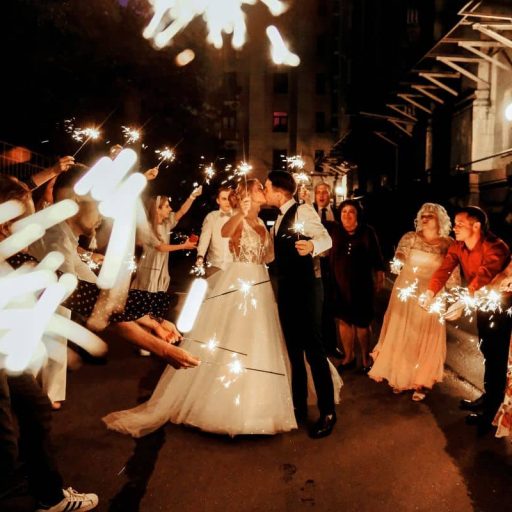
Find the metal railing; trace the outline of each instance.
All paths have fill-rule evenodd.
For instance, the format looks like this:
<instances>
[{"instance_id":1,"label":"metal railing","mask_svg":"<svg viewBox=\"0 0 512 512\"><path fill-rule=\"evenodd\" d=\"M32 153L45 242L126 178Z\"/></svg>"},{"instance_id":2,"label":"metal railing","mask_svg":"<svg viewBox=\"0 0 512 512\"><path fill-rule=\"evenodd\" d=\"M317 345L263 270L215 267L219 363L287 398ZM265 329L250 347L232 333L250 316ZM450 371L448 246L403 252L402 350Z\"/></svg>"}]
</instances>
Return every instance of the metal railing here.
<instances>
[{"instance_id":1,"label":"metal railing","mask_svg":"<svg viewBox=\"0 0 512 512\"><path fill-rule=\"evenodd\" d=\"M43 169L50 167L53 163L52 159L39 153L34 152L27 148L22 146L16 146L0 140L0 173L12 175L22 180Z\"/></svg>"}]
</instances>

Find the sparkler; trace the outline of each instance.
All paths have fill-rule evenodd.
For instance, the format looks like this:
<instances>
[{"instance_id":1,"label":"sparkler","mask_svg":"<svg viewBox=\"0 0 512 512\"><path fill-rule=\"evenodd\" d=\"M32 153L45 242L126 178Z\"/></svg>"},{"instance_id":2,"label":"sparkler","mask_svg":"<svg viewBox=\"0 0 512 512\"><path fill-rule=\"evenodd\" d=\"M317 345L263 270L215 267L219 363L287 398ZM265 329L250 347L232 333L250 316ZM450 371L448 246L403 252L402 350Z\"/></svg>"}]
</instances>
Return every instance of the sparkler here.
<instances>
[{"instance_id":1,"label":"sparkler","mask_svg":"<svg viewBox=\"0 0 512 512\"><path fill-rule=\"evenodd\" d=\"M219 345L218 341L215 336L215 335L207 341L203 341L192 338L187 337L183 337L182 340L194 342L204 346L209 352L215 352L217 349L244 356L247 356L248 354L221 346Z\"/></svg>"},{"instance_id":2,"label":"sparkler","mask_svg":"<svg viewBox=\"0 0 512 512\"><path fill-rule=\"evenodd\" d=\"M295 155L294 156L288 157L286 159L287 164L290 169L299 171L303 170L305 166L305 162L301 155Z\"/></svg>"},{"instance_id":3,"label":"sparkler","mask_svg":"<svg viewBox=\"0 0 512 512\"><path fill-rule=\"evenodd\" d=\"M127 144L131 144L136 142L140 140L141 136L141 132L139 129L131 127L123 126L121 127L123 134L123 135Z\"/></svg>"},{"instance_id":4,"label":"sparkler","mask_svg":"<svg viewBox=\"0 0 512 512\"><path fill-rule=\"evenodd\" d=\"M78 154L89 141L93 140L97 140L101 135L101 133L99 129L95 127L89 127L85 128L77 128L72 131L72 138L76 141L82 143L72 156L76 157Z\"/></svg>"},{"instance_id":5,"label":"sparkler","mask_svg":"<svg viewBox=\"0 0 512 512\"><path fill-rule=\"evenodd\" d=\"M209 361L201 361L201 364L208 364L214 366L227 367L230 373L237 377L247 371L251 371L256 372L269 374L279 376L286 376L284 373L244 366L240 360L235 356L231 362L222 364ZM229 382L225 387L229 387L232 382Z\"/></svg>"},{"instance_id":6,"label":"sparkler","mask_svg":"<svg viewBox=\"0 0 512 512\"><path fill-rule=\"evenodd\" d=\"M162 163L165 162L171 162L175 160L176 156L174 150L167 147L163 148L154 152L159 155L159 160L160 160L156 168L159 169Z\"/></svg>"},{"instance_id":7,"label":"sparkler","mask_svg":"<svg viewBox=\"0 0 512 512\"><path fill-rule=\"evenodd\" d=\"M205 178L203 183L210 184L210 180L215 176L216 172L214 166L213 168L213 164L211 164L207 166L204 171Z\"/></svg>"},{"instance_id":8,"label":"sparkler","mask_svg":"<svg viewBox=\"0 0 512 512\"><path fill-rule=\"evenodd\" d=\"M297 236L297 240L300 240L300 236L304 236L305 232L305 225L303 221L296 221L293 225L291 229Z\"/></svg>"},{"instance_id":9,"label":"sparkler","mask_svg":"<svg viewBox=\"0 0 512 512\"><path fill-rule=\"evenodd\" d=\"M398 297L402 302L406 302L408 300L413 297L416 297L416 293L418 286L418 279L416 279L412 284L404 288L398 288Z\"/></svg>"},{"instance_id":10,"label":"sparkler","mask_svg":"<svg viewBox=\"0 0 512 512\"><path fill-rule=\"evenodd\" d=\"M404 262L395 257L391 260L390 265L390 270L392 274L399 275L403 267L404 263Z\"/></svg>"}]
</instances>

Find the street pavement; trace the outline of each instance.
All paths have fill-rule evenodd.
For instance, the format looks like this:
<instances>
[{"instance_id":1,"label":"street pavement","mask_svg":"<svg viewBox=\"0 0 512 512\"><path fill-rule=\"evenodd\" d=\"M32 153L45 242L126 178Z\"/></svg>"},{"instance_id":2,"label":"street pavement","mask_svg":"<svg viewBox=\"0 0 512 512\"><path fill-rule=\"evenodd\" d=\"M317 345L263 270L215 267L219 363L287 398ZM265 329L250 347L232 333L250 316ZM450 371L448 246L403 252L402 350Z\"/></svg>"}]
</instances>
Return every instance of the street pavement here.
<instances>
[{"instance_id":1,"label":"street pavement","mask_svg":"<svg viewBox=\"0 0 512 512\"><path fill-rule=\"evenodd\" d=\"M131 345L118 339L109 340L110 349L106 365L86 365L68 374L68 397L61 410L54 413L53 435L58 462L66 483L81 491L96 492L100 498L99 511L132 512L227 512L306 511L381 512L422 511L455 512L512 510L512 445L509 439L497 439L490 435L479 439L474 428L464 424L464 413L458 409L458 399L477 397L481 362L475 362L478 352L471 334L452 326L450 330L448 366L444 382L429 393L423 403L412 402L410 392L395 396L386 384L377 384L355 369L343 375L342 401L337 408L338 421L332 436L319 440L310 439L304 426L291 433L273 436L246 436L233 438L203 433L193 429L169 424L153 434L138 440L107 430L100 419L107 413L135 405L149 396L164 366L157 359L140 357ZM189 283L187 278L172 283L175 289L184 291ZM388 301L385 294L380 301L380 315ZM316 419L316 409L309 410L311 422ZM468 373L464 368L477 368ZM186 275L178 271L173 276Z\"/></svg>"}]
</instances>

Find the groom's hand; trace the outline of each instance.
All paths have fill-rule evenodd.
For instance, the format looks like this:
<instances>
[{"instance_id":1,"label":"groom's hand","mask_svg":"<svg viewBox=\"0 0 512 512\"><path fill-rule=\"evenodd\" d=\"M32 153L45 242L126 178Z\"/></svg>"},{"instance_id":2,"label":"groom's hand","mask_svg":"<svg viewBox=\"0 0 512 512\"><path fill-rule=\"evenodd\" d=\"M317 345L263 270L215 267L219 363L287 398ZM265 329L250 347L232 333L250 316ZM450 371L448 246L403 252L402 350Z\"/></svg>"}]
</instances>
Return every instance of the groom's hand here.
<instances>
[{"instance_id":1,"label":"groom's hand","mask_svg":"<svg viewBox=\"0 0 512 512\"><path fill-rule=\"evenodd\" d=\"M314 247L313 243L309 240L299 240L295 242L295 247L297 250L299 255L301 256L305 256L313 252L314 248Z\"/></svg>"}]
</instances>

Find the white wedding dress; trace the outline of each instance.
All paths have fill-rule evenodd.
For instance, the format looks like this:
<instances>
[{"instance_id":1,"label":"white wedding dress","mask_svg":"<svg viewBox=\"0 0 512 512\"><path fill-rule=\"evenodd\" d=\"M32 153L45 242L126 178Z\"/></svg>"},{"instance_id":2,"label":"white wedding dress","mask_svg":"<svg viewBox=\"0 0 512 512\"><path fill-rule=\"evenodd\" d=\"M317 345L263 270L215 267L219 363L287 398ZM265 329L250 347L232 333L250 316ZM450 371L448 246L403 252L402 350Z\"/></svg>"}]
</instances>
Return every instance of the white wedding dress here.
<instances>
[{"instance_id":1,"label":"white wedding dress","mask_svg":"<svg viewBox=\"0 0 512 512\"><path fill-rule=\"evenodd\" d=\"M297 428L292 401L287 353L279 321L276 303L265 263L273 259L271 239L265 228L265 240L244 220L239 253L224 271L216 273L209 281L210 287L193 329L182 342L182 347L201 358L202 364L196 369L175 370L169 366L163 373L149 401L133 409L111 413L103 419L109 429L140 437L152 432L167 422L190 425L205 431L233 436L243 434L276 434ZM199 342L207 342L214 338L219 347L213 349ZM237 360L244 368L240 374L233 373ZM336 384L338 397L341 384L339 376ZM239 354L222 349L220 347L245 354Z\"/></svg>"}]
</instances>

